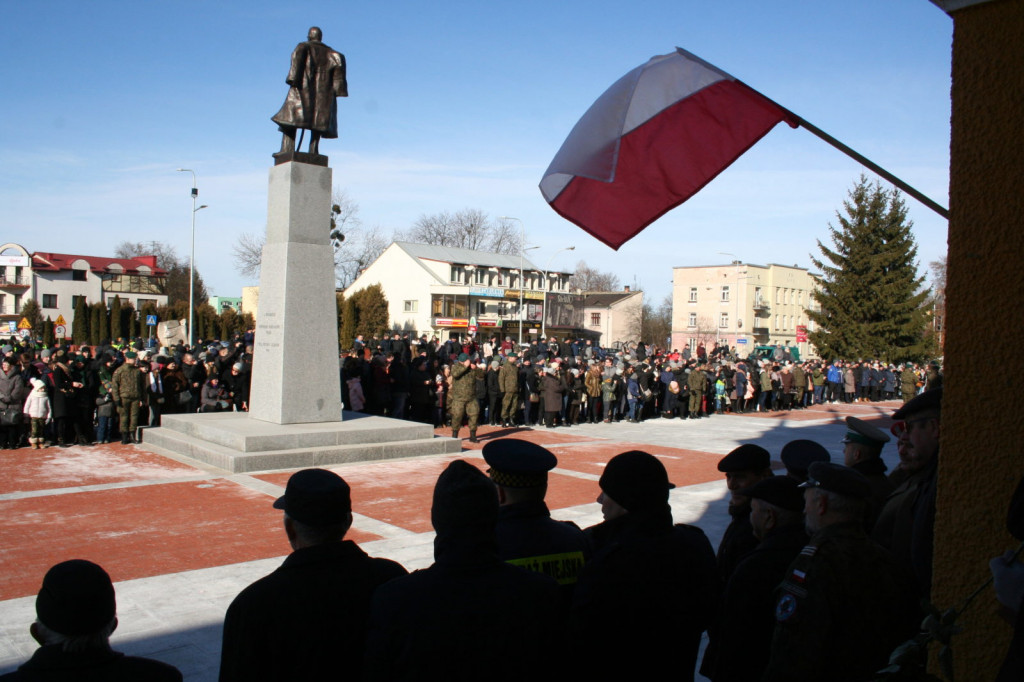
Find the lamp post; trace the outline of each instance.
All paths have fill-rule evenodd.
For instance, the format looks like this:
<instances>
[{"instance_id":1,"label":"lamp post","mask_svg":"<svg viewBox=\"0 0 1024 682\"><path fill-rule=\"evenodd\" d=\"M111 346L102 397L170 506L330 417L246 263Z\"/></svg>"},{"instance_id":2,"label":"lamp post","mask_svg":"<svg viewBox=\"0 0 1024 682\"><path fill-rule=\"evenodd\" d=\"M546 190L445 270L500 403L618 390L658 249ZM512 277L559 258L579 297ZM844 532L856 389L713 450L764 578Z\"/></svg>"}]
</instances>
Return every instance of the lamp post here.
<instances>
[{"instance_id":1,"label":"lamp post","mask_svg":"<svg viewBox=\"0 0 1024 682\"><path fill-rule=\"evenodd\" d=\"M542 329L541 331L542 337L546 338L547 297L548 281L548 275L551 263L553 262L554 257L563 251L574 251L576 246L570 246L558 250L550 257L548 262L545 267L543 280L544 294L544 304L542 308Z\"/></svg>"},{"instance_id":2,"label":"lamp post","mask_svg":"<svg viewBox=\"0 0 1024 682\"><path fill-rule=\"evenodd\" d=\"M195 257L195 215L198 211L208 207L207 205L196 206L198 196L198 192L195 171L191 169L179 168L176 172L191 172L193 181L191 192L192 203L191 230L190 267L189 298L189 322L188 326L189 344L190 350L195 341L194 330L194 311L195 307L194 303Z\"/></svg>"},{"instance_id":3,"label":"lamp post","mask_svg":"<svg viewBox=\"0 0 1024 682\"><path fill-rule=\"evenodd\" d=\"M519 222L521 226L520 261L519 301L518 316L519 320L518 343L517 353L521 350L522 341L523 317L523 300L524 278L524 265L525 251L534 249L538 247L526 248L525 241L525 225L522 220L515 217L507 216L498 216L502 220L514 220Z\"/></svg>"}]
</instances>

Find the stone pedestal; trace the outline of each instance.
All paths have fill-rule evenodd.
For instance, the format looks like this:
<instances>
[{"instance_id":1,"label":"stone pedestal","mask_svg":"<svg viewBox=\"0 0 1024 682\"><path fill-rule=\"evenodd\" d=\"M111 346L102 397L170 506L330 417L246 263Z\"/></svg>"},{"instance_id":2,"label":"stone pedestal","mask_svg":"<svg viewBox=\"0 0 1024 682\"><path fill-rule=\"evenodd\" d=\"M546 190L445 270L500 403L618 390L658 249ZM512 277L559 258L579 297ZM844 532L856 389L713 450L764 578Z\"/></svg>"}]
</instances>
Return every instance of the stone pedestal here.
<instances>
[{"instance_id":1,"label":"stone pedestal","mask_svg":"<svg viewBox=\"0 0 1024 682\"><path fill-rule=\"evenodd\" d=\"M274 166L270 171L266 241L262 255L259 302L249 407L249 418L277 424L340 422L342 415L335 293L334 252L329 240L332 176L331 168L292 161Z\"/></svg>"}]
</instances>

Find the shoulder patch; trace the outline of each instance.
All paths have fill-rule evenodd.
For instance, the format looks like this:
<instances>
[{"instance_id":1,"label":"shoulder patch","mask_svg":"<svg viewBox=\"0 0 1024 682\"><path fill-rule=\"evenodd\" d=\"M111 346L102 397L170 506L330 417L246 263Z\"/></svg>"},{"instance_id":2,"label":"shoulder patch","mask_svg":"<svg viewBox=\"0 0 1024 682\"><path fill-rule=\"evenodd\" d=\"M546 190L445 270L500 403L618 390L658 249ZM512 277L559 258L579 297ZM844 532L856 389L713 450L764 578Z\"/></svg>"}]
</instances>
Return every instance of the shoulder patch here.
<instances>
[{"instance_id":1,"label":"shoulder patch","mask_svg":"<svg viewBox=\"0 0 1024 682\"><path fill-rule=\"evenodd\" d=\"M795 614L797 609L797 600L793 595L786 593L781 596L776 607L775 615L777 622L785 622Z\"/></svg>"},{"instance_id":2,"label":"shoulder patch","mask_svg":"<svg viewBox=\"0 0 1024 682\"><path fill-rule=\"evenodd\" d=\"M800 551L800 556L813 557L816 553L818 549L816 545L807 545Z\"/></svg>"}]
</instances>

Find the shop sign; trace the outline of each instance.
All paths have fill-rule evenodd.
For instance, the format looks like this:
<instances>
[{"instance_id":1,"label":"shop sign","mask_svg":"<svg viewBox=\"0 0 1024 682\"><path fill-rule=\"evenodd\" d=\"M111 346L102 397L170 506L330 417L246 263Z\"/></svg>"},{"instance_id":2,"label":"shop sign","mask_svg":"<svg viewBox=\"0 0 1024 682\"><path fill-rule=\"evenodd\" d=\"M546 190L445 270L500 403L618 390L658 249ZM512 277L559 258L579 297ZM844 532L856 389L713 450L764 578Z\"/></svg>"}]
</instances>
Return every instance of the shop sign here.
<instances>
[{"instance_id":1,"label":"shop sign","mask_svg":"<svg viewBox=\"0 0 1024 682\"><path fill-rule=\"evenodd\" d=\"M465 318L435 318L434 323L434 327L448 327L465 328L469 326L469 320Z\"/></svg>"}]
</instances>

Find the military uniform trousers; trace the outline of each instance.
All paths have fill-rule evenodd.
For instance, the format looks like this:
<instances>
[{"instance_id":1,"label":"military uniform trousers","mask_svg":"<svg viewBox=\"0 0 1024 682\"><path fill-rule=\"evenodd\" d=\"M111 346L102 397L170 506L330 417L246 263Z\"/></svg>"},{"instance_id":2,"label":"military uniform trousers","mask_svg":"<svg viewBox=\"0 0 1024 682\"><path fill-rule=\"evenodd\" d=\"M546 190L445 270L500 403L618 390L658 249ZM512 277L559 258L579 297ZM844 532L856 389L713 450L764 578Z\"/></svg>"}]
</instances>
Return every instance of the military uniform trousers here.
<instances>
[{"instance_id":1,"label":"military uniform trousers","mask_svg":"<svg viewBox=\"0 0 1024 682\"><path fill-rule=\"evenodd\" d=\"M462 425L463 417L468 416L469 429L471 433L476 431L478 425L480 410L478 401L475 398L468 401L460 400L453 400L451 404L452 428L454 432L458 432Z\"/></svg>"},{"instance_id":2,"label":"military uniform trousers","mask_svg":"<svg viewBox=\"0 0 1024 682\"><path fill-rule=\"evenodd\" d=\"M134 434L139 427L140 401L137 399L128 399L119 401L117 406L120 423L121 433Z\"/></svg>"},{"instance_id":3,"label":"military uniform trousers","mask_svg":"<svg viewBox=\"0 0 1024 682\"><path fill-rule=\"evenodd\" d=\"M502 405L501 416L503 422L515 422L516 415L519 399L519 395L517 391L512 393L504 393L502 400Z\"/></svg>"},{"instance_id":4,"label":"military uniform trousers","mask_svg":"<svg viewBox=\"0 0 1024 682\"><path fill-rule=\"evenodd\" d=\"M702 390L689 389L689 415L692 417L698 416L701 410L701 405L703 394Z\"/></svg>"}]
</instances>

